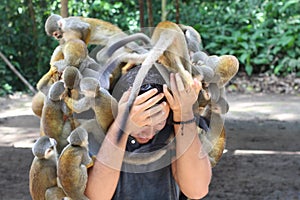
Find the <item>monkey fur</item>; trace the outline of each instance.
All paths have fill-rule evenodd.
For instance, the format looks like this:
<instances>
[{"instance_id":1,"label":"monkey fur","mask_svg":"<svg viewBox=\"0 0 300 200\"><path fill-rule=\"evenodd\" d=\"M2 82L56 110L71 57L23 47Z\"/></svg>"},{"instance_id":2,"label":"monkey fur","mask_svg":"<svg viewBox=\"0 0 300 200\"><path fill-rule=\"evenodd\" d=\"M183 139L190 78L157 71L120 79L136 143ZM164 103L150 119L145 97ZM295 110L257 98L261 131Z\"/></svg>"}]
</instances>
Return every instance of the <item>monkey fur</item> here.
<instances>
[{"instance_id":1,"label":"monkey fur","mask_svg":"<svg viewBox=\"0 0 300 200\"><path fill-rule=\"evenodd\" d=\"M128 43L132 42L136 40L142 40L145 44L149 46L151 41L150 42L150 38L144 34L140 33L136 33L125 37L119 40L107 47L106 47L97 54L97 60L103 60L107 61L101 69L100 71L100 75L99 79L101 87L108 89L111 88L110 83L114 83L121 75L121 69L116 69L116 67L120 65L122 63L127 63L127 66L125 70L123 70L123 73L125 73L131 68L129 67L133 65L142 63L145 59L147 55L146 53L142 54L139 54L135 52L121 51L119 49ZM113 78L115 80L110 80L110 76L112 73L115 74ZM113 56L113 54L117 55L118 56ZM117 74L116 71L120 71ZM130 62L135 61L132 63Z\"/></svg>"},{"instance_id":2,"label":"monkey fur","mask_svg":"<svg viewBox=\"0 0 300 200\"><path fill-rule=\"evenodd\" d=\"M64 92L65 91L64 84L62 81L58 81L53 84L50 88L49 92L46 99L45 100L42 113L41 122L41 128L43 133L48 136L55 139L57 142L57 152L60 153L63 148L68 144L67 140L66 140L69 135L71 131L71 128L70 121L67 119L63 109L63 102L60 98L60 97Z\"/></svg>"},{"instance_id":3,"label":"monkey fur","mask_svg":"<svg viewBox=\"0 0 300 200\"><path fill-rule=\"evenodd\" d=\"M33 200L45 200L45 193L47 189L53 187L57 186L57 160L56 162L57 153L55 148L56 144L55 140L46 136L41 136L34 144L32 148L33 155L35 156L33 160L30 168L29 177L29 187L31 196Z\"/></svg>"},{"instance_id":4,"label":"monkey fur","mask_svg":"<svg viewBox=\"0 0 300 200\"><path fill-rule=\"evenodd\" d=\"M48 18L45 23L45 30L48 35L53 37L58 40L63 40L64 43L69 40L75 38L80 39L86 43L86 44L107 45L110 40L116 40L116 38L122 38L128 36L120 28L108 22L98 19L94 18L80 17L71 16L66 18L62 18L62 17L56 14L51 14ZM132 49L144 51L144 50L139 48L137 44L132 43L127 46Z\"/></svg>"},{"instance_id":5,"label":"monkey fur","mask_svg":"<svg viewBox=\"0 0 300 200\"><path fill-rule=\"evenodd\" d=\"M106 132L114 119L114 115L117 111L117 101L112 97L108 91L100 87L98 80L90 77L86 77L81 80L80 85L80 90L84 93L84 97L78 100L78 101L66 96L64 99L65 102L70 109L77 113L80 113L89 109L92 108L95 114L96 119L100 127Z\"/></svg>"},{"instance_id":6,"label":"monkey fur","mask_svg":"<svg viewBox=\"0 0 300 200\"><path fill-rule=\"evenodd\" d=\"M57 186L56 187L52 187L47 189L45 195L45 200L71 200L71 199L67 197L68 196L64 193L63 189Z\"/></svg>"},{"instance_id":7,"label":"monkey fur","mask_svg":"<svg viewBox=\"0 0 300 200\"><path fill-rule=\"evenodd\" d=\"M73 130L68 138L69 144L65 147L60 156L58 162L57 173L59 181L64 191L70 198L78 200L89 200L84 194L88 177L87 168L93 164L93 160L91 158L88 153L88 134L86 130L79 127Z\"/></svg>"},{"instance_id":8,"label":"monkey fur","mask_svg":"<svg viewBox=\"0 0 300 200\"><path fill-rule=\"evenodd\" d=\"M193 27L181 24L178 24L178 25L182 30L185 36L185 37L187 44L188 49L192 54L196 52L200 51L200 46L202 43L201 37L200 35Z\"/></svg>"}]
</instances>

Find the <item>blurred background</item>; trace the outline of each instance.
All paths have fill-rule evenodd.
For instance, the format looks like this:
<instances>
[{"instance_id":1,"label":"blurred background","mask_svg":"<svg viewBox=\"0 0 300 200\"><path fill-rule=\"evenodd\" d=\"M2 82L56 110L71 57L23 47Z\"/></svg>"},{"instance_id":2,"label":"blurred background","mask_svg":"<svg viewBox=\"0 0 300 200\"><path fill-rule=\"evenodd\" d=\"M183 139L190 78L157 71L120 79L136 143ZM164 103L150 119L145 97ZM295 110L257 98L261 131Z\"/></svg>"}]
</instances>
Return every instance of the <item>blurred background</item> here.
<instances>
[{"instance_id":1,"label":"blurred background","mask_svg":"<svg viewBox=\"0 0 300 200\"><path fill-rule=\"evenodd\" d=\"M47 36L44 29L44 24L48 16L53 13L65 16L81 16L98 18L112 23L119 26L123 31L139 31L141 27L152 27L162 20L167 20L192 26L202 35L202 49L211 55L233 54L238 58L240 63L240 70L237 78L243 77L242 84L231 82L229 89L234 91L245 92L262 92L268 89L264 85L247 83L243 79L258 81L277 81L281 77L287 77L287 83L275 83L280 86L279 93L292 93L299 90L300 62L300 0L279 0L275 1L267 0L228 0L224 1L212 0L149 0L145 1L139 0L109 1L97 0L40 0L2 0L0 7L1 14L0 19L1 28L0 47L1 56L0 63L0 95L12 94L16 91L31 92L26 84L21 81L3 60L3 55L27 81L34 87L43 74L49 70L49 60L54 49L59 43L52 38Z\"/></svg>"}]
</instances>

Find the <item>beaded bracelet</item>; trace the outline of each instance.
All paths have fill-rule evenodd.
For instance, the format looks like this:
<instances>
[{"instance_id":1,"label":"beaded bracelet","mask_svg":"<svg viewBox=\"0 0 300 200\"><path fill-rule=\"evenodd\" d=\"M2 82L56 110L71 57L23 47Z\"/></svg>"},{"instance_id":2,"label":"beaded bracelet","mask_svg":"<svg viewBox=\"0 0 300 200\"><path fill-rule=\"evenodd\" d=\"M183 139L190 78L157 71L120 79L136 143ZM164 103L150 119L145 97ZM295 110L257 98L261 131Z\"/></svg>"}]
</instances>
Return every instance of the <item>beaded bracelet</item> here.
<instances>
[{"instance_id":1,"label":"beaded bracelet","mask_svg":"<svg viewBox=\"0 0 300 200\"><path fill-rule=\"evenodd\" d=\"M183 137L184 133L183 135L183 129L185 124L189 124L195 122L196 121L196 117L193 117L195 118L185 121L173 121L174 126L176 124L177 125L181 125L181 134Z\"/></svg>"}]
</instances>

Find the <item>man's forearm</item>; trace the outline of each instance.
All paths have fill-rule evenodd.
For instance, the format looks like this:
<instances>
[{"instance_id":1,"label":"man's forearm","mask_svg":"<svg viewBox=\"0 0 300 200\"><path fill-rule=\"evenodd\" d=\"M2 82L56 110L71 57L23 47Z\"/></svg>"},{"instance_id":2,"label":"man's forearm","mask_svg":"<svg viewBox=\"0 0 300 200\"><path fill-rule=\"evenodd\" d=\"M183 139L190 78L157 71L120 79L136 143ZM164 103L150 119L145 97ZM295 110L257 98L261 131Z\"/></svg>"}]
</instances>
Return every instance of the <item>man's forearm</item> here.
<instances>
[{"instance_id":1,"label":"man's forearm","mask_svg":"<svg viewBox=\"0 0 300 200\"><path fill-rule=\"evenodd\" d=\"M119 130L119 127L115 121L111 126L106 136L96 157L94 165L89 172L89 176L86 191L86 195L92 200L101 199L111 199L116 189L120 174L120 170L122 165L126 144L128 136L127 134L123 134L123 136L119 142L117 142L117 134Z\"/></svg>"},{"instance_id":2,"label":"man's forearm","mask_svg":"<svg viewBox=\"0 0 300 200\"><path fill-rule=\"evenodd\" d=\"M211 168L210 163L208 157L205 152L202 151L202 145L200 140L198 136L196 122L191 123L174 125L176 136L176 158L177 156L176 165L176 174L178 183L181 189L186 195L196 199L206 194L211 177ZM181 114L181 117L174 115L174 121L188 121L195 117L191 114Z\"/></svg>"}]
</instances>

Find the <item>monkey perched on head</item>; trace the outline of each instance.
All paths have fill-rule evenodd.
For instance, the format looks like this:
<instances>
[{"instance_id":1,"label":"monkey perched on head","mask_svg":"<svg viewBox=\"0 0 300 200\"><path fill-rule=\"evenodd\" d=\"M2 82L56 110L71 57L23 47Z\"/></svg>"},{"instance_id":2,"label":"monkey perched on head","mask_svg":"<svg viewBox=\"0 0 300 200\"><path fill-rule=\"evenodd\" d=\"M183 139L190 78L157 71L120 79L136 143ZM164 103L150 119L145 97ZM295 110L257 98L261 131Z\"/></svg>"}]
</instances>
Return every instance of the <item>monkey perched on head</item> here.
<instances>
[{"instance_id":1,"label":"monkey perched on head","mask_svg":"<svg viewBox=\"0 0 300 200\"><path fill-rule=\"evenodd\" d=\"M45 200L45 193L47 189L53 187L57 186L57 153L55 148L56 144L55 140L46 136L41 136L34 144L32 150L34 156L35 156L32 162L29 174L29 187L31 196L33 200Z\"/></svg>"},{"instance_id":2,"label":"monkey perched on head","mask_svg":"<svg viewBox=\"0 0 300 200\"><path fill-rule=\"evenodd\" d=\"M83 40L87 44L107 45L109 41L113 40L114 42L117 38L121 38L127 35L120 28L108 22L98 19L94 18L78 17L74 16L63 18L56 14L52 14L54 15L49 16L45 24L45 30L48 35L53 37L58 40L62 40L65 42L71 39L77 38ZM127 45L130 49L144 52L136 43L131 43Z\"/></svg>"},{"instance_id":3,"label":"monkey perched on head","mask_svg":"<svg viewBox=\"0 0 300 200\"><path fill-rule=\"evenodd\" d=\"M196 52L198 52L200 50L200 46L202 42L200 34L196 31L193 27L181 24L178 24L178 25L182 30L184 34L187 44L188 49L191 56Z\"/></svg>"},{"instance_id":4,"label":"monkey perched on head","mask_svg":"<svg viewBox=\"0 0 300 200\"><path fill-rule=\"evenodd\" d=\"M65 18L63 18L59 15L55 14L51 14L53 15L49 16L45 23L45 30L48 35L53 37L58 40L64 39L65 41L76 38L83 40L87 44L95 44L106 45L110 37L123 31L120 28L108 22L99 19L82 17L77 17L73 16Z\"/></svg>"},{"instance_id":5,"label":"monkey perched on head","mask_svg":"<svg viewBox=\"0 0 300 200\"><path fill-rule=\"evenodd\" d=\"M72 131L72 132L68 138L69 144L65 147L60 156L58 162L57 173L59 181L64 191L67 195L73 199L82 200L88 200L84 193L86 186L88 176L87 172L87 168L93 165L93 161L90 157L88 153L88 134L86 130L79 127Z\"/></svg>"}]
</instances>

